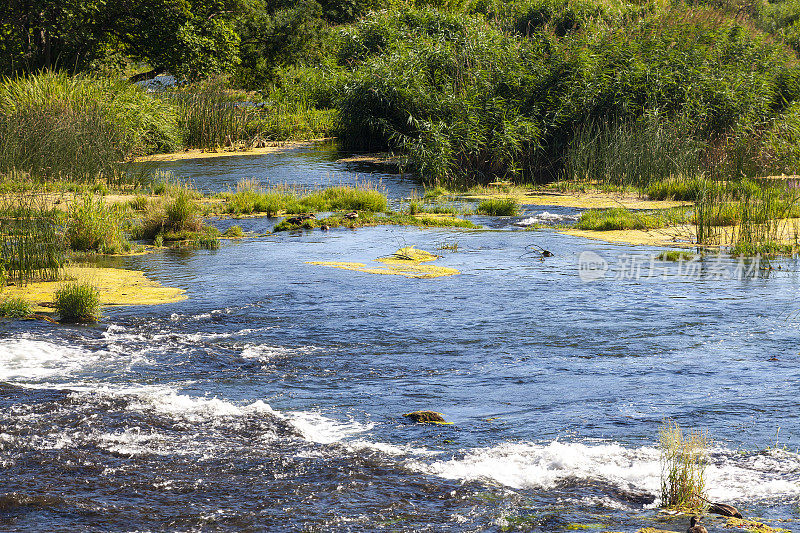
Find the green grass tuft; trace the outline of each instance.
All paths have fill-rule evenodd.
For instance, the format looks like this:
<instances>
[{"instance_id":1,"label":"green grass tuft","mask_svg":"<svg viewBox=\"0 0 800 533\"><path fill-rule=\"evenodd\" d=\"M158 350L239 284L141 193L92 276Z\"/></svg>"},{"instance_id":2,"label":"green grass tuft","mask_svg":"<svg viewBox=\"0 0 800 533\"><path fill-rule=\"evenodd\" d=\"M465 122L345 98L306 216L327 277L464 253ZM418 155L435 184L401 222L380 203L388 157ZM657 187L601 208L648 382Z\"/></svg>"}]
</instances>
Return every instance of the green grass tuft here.
<instances>
[{"instance_id":1,"label":"green grass tuft","mask_svg":"<svg viewBox=\"0 0 800 533\"><path fill-rule=\"evenodd\" d=\"M62 322L94 322L100 319L101 315L100 296L99 290L93 284L86 282L67 282L59 287L56 291L55 296L55 308Z\"/></svg>"},{"instance_id":2,"label":"green grass tuft","mask_svg":"<svg viewBox=\"0 0 800 533\"><path fill-rule=\"evenodd\" d=\"M693 431L687 436L678 424L671 420L667 420L661 427L659 433L659 439L661 454L661 494L662 506L669 508L684 509L699 509L703 507L705 494L705 470L708 459L707 454L710 440L706 433Z\"/></svg>"},{"instance_id":3,"label":"green grass tuft","mask_svg":"<svg viewBox=\"0 0 800 533\"><path fill-rule=\"evenodd\" d=\"M520 207L519 203L515 200L511 198L504 198L500 199L486 199L481 201L476 208L476 213L492 216L515 216L519 213Z\"/></svg>"},{"instance_id":4,"label":"green grass tuft","mask_svg":"<svg viewBox=\"0 0 800 533\"><path fill-rule=\"evenodd\" d=\"M684 251L678 251L673 250L669 251L662 252L656 256L656 260L672 262L685 261L689 261L694 259L696 255L692 253Z\"/></svg>"},{"instance_id":5,"label":"green grass tuft","mask_svg":"<svg viewBox=\"0 0 800 533\"><path fill-rule=\"evenodd\" d=\"M21 297L9 297L0 300L0 317L6 318L19 319L25 318L33 314L33 306L29 301Z\"/></svg>"}]
</instances>

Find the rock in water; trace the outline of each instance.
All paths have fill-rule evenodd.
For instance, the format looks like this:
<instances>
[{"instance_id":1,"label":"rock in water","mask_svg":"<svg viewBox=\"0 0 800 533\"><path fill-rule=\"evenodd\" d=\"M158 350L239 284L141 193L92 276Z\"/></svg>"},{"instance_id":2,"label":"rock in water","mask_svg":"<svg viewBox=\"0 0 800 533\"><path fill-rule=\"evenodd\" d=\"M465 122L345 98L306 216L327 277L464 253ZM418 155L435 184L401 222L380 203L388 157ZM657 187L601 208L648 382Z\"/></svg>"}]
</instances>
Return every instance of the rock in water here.
<instances>
[{"instance_id":1,"label":"rock in water","mask_svg":"<svg viewBox=\"0 0 800 533\"><path fill-rule=\"evenodd\" d=\"M422 410L403 414L404 417L408 418L417 423L431 423L448 424L441 413L432 411Z\"/></svg>"}]
</instances>

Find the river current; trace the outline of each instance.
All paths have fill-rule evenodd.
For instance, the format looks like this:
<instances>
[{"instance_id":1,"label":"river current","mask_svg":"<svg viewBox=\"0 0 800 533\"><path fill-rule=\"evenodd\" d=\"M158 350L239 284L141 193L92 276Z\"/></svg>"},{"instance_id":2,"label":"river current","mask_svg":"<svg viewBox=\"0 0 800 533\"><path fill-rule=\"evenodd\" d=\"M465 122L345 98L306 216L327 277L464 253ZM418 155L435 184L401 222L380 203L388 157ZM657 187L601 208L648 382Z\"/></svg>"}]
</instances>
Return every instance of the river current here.
<instances>
[{"instance_id":1,"label":"river current","mask_svg":"<svg viewBox=\"0 0 800 533\"><path fill-rule=\"evenodd\" d=\"M509 219L473 218L492 230L425 229L396 227L285 233L222 243L218 251L177 251L120 259L120 266L142 270L152 279L187 290L188 300L162 306L108 308L98 325L62 327L31 321L0 323L0 531L262 530L267 531L545 531L579 529L634 532L643 527L685 531L687 518L659 515L660 473L658 430L670 418L688 430L706 431L712 442L706 478L709 496L788 530L800 530L800 345L800 275L796 260L774 262L771 270L725 257L709 257L690 266L655 260L660 249L615 245L563 235L549 229L523 231L514 223L543 214L576 214L573 210L528 205L525 215ZM395 201L415 188L410 180L340 162L331 150L298 149L276 154L164 163L163 168L209 192L232 189L242 177L310 187L370 180L381 184ZM433 279L411 279L326 268L307 261L371 261L407 245L441 254L436 264L460 270L459 275ZM412 424L401 414L418 409L441 411L452 425ZM214 220L221 229L234 223L262 234L278 219ZM722 531L723 521L706 518L707 528ZM542 260L536 247L554 252ZM603 268L586 272L586 261Z\"/></svg>"}]
</instances>

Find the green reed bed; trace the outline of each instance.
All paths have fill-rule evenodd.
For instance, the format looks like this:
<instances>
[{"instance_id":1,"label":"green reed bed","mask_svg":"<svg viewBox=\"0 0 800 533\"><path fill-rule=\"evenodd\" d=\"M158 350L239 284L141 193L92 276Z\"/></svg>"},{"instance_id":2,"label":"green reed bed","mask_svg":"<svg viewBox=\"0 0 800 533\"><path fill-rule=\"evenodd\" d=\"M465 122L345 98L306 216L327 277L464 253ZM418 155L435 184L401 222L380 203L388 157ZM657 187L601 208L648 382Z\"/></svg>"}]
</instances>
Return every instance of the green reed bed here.
<instances>
[{"instance_id":1,"label":"green reed bed","mask_svg":"<svg viewBox=\"0 0 800 533\"><path fill-rule=\"evenodd\" d=\"M126 175L121 171L120 162L133 156L159 151L173 150L180 144L175 114L171 106L157 97L150 96L142 89L125 81L85 76L74 76L46 71L39 74L0 81L0 172L23 171L34 177L51 180L93 181L99 178L109 181L121 180Z\"/></svg>"},{"instance_id":2,"label":"green reed bed","mask_svg":"<svg viewBox=\"0 0 800 533\"><path fill-rule=\"evenodd\" d=\"M695 225L698 244L733 246L732 252L737 254L768 253L784 253L796 248L798 235L797 220L800 215L800 191L783 183L743 181L713 184L702 189L695 203L692 221ZM726 231L724 227L732 228Z\"/></svg>"},{"instance_id":3,"label":"green reed bed","mask_svg":"<svg viewBox=\"0 0 800 533\"><path fill-rule=\"evenodd\" d=\"M252 105L253 96L242 91L231 91L222 79L212 79L174 92L170 94L177 107L180 126L184 135L184 141L187 146L204 149L214 149L242 141L250 145L259 132L253 127L260 118L259 108Z\"/></svg>"},{"instance_id":4,"label":"green reed bed","mask_svg":"<svg viewBox=\"0 0 800 533\"><path fill-rule=\"evenodd\" d=\"M329 211L357 211L382 212L386 210L388 203L386 195L375 185L368 183L357 187L345 186L338 186L315 190L308 190L286 186L263 188L256 182L251 180L244 180L237 184L236 192L222 195L225 200L224 211L236 215L262 213L271 216L281 213L299 213Z\"/></svg>"},{"instance_id":5,"label":"green reed bed","mask_svg":"<svg viewBox=\"0 0 800 533\"><path fill-rule=\"evenodd\" d=\"M607 209L590 209L583 212L580 219L575 225L576 229L601 231L618 230L646 230L667 227L673 225L685 223L687 219L687 209L681 208L654 210L631 210L623 208L611 208Z\"/></svg>"},{"instance_id":6,"label":"green reed bed","mask_svg":"<svg viewBox=\"0 0 800 533\"><path fill-rule=\"evenodd\" d=\"M4 195L0 201L0 261L8 279L22 284L35 280L57 280L65 260L65 245L59 221L63 215L57 210L46 205L38 194L30 193L23 193L15 195Z\"/></svg>"}]
</instances>

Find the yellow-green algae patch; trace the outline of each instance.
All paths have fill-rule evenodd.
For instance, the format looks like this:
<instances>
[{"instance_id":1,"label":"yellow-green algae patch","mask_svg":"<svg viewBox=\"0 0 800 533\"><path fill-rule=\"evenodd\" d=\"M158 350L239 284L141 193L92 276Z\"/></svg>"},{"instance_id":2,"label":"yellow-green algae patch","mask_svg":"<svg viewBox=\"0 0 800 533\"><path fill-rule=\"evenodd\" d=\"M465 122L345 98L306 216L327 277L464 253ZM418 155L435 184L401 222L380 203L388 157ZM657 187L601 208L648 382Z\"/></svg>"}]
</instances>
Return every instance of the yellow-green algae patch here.
<instances>
[{"instance_id":1,"label":"yellow-green algae patch","mask_svg":"<svg viewBox=\"0 0 800 533\"><path fill-rule=\"evenodd\" d=\"M754 533L789 533L789 530L780 528L774 528L765 524L756 521L731 517L726 521L725 528L731 528L742 529Z\"/></svg>"},{"instance_id":2,"label":"yellow-green algae patch","mask_svg":"<svg viewBox=\"0 0 800 533\"><path fill-rule=\"evenodd\" d=\"M422 250L417 250L412 246L400 249L391 256L375 259L382 265L376 266L369 266L363 263L355 262L311 261L306 264L318 265L365 273L385 275L397 275L412 278L432 278L455 275L460 273L457 269L424 264L435 260L438 256Z\"/></svg>"},{"instance_id":3,"label":"yellow-green algae patch","mask_svg":"<svg viewBox=\"0 0 800 533\"><path fill-rule=\"evenodd\" d=\"M186 299L185 291L179 288L165 287L158 283L147 278L143 272L123 269L76 266L72 266L64 268L64 278L91 282L100 290L100 305L153 305L176 302ZM32 282L22 286L6 286L1 294L7 297L22 297L34 304L34 313L52 310L55 292L63 282L57 281L46 282Z\"/></svg>"}]
</instances>

